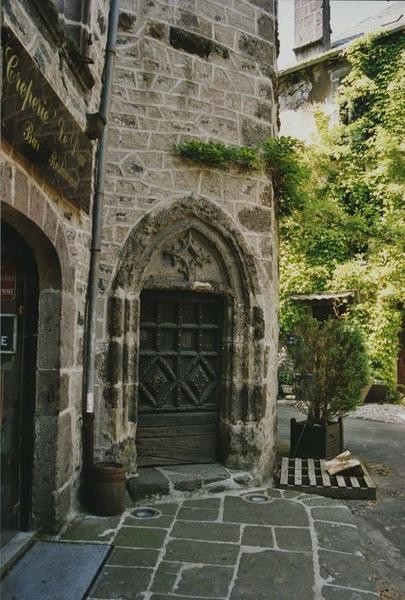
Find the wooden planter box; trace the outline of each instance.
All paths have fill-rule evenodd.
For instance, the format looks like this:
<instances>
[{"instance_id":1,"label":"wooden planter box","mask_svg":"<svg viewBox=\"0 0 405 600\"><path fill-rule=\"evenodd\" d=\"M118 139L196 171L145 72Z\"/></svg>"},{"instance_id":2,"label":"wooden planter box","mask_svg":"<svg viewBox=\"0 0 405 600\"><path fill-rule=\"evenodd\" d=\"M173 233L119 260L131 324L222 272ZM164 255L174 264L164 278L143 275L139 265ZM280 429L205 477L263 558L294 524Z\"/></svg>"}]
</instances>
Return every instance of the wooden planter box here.
<instances>
[{"instance_id":1,"label":"wooden planter box","mask_svg":"<svg viewBox=\"0 0 405 600\"><path fill-rule=\"evenodd\" d=\"M326 424L310 424L306 421L301 421L297 422L293 417L290 422L290 457L295 458L312 458L329 460L343 451L343 419L339 418L337 422L330 422Z\"/></svg>"}]
</instances>

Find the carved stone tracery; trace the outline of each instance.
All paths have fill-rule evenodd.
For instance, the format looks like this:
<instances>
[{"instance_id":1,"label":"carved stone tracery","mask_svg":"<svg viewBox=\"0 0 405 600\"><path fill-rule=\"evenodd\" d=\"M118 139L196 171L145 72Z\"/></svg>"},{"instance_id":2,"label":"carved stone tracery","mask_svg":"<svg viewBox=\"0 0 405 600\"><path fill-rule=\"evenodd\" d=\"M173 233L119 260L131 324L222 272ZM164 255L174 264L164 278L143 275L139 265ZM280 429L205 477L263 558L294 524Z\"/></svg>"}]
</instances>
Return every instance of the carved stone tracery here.
<instances>
[{"instance_id":1,"label":"carved stone tracery","mask_svg":"<svg viewBox=\"0 0 405 600\"><path fill-rule=\"evenodd\" d=\"M170 260L172 267L176 269L178 273L182 275L186 281L190 281L192 276L196 277L196 272L197 268L201 269L212 262L210 256L205 251L201 244L196 240L191 229L180 236L173 242L162 250L162 256Z\"/></svg>"}]
</instances>

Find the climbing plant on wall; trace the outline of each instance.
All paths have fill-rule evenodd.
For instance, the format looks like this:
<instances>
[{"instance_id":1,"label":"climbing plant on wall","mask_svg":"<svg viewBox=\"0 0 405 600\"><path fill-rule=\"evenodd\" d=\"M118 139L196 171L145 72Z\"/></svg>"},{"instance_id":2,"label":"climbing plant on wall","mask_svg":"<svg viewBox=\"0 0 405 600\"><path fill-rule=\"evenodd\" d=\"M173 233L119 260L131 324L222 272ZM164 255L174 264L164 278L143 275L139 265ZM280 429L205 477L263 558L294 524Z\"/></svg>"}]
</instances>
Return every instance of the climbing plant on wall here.
<instances>
[{"instance_id":1,"label":"climbing plant on wall","mask_svg":"<svg viewBox=\"0 0 405 600\"><path fill-rule=\"evenodd\" d=\"M302 151L301 158L310 170L310 178L302 185L303 207L281 221L281 263L280 268L282 312L282 330L289 330L297 317L298 308L288 301L288 293L320 290L359 289L361 301L349 309L348 317L359 324L365 336L373 379L386 382L395 389L399 333L405 296L405 128L405 39L401 34L393 35L374 35L354 43L345 54L352 68L339 87L337 96L342 120L340 125L329 129L327 116L319 113L317 119L319 137L317 142Z\"/></svg>"},{"instance_id":2,"label":"climbing plant on wall","mask_svg":"<svg viewBox=\"0 0 405 600\"><path fill-rule=\"evenodd\" d=\"M405 38L401 32L397 34L373 35L353 43L345 55L352 68L338 89L337 96L342 123L330 129L327 117L320 112L316 115L319 135L317 142L308 146L290 137L271 139L256 147L241 146L233 147L221 143L192 140L176 145L174 151L184 158L209 167L248 169L265 169L272 178L280 227L280 264L281 334L289 332L299 317L302 309L288 299L289 293L302 293L318 290L358 289L361 301L349 309L346 317L359 325L364 334L373 380L388 383L394 394L396 378L396 360L399 348L398 334L401 325L405 294L405 65Z\"/></svg>"}]
</instances>

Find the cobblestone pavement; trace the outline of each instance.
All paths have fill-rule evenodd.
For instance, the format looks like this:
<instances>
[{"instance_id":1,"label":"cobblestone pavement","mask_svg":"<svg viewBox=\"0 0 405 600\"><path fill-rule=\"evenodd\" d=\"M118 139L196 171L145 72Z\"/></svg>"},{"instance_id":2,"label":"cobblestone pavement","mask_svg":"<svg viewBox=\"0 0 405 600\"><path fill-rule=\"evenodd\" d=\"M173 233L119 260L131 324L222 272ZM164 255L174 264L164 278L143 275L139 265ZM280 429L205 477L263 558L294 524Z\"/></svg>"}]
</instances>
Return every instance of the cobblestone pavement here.
<instances>
[{"instance_id":1,"label":"cobblestone pavement","mask_svg":"<svg viewBox=\"0 0 405 600\"><path fill-rule=\"evenodd\" d=\"M112 545L112 550L88 597L93 600L111 599L160 600L168 599L293 600L368 600L378 598L366 562L360 552L358 533L350 510L340 502L322 497L269 489L222 493L214 497L173 501L151 505L159 511L156 517L145 519L134 518L133 507L117 518L103 518L90 516L76 517L59 539L83 542L93 541ZM248 501L251 495L265 494L264 503Z\"/></svg>"}]
</instances>

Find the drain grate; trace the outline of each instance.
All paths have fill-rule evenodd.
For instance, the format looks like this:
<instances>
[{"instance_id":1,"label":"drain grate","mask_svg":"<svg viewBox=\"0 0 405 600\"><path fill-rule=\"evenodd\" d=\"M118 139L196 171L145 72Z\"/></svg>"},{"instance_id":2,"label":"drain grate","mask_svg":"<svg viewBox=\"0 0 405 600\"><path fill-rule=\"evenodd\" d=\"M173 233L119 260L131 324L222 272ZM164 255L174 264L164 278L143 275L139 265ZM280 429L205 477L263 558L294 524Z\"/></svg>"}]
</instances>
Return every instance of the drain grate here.
<instances>
[{"instance_id":1,"label":"drain grate","mask_svg":"<svg viewBox=\"0 0 405 600\"><path fill-rule=\"evenodd\" d=\"M282 458L280 481L279 487L283 489L289 489L336 498L347 499L370 499L372 500L376 498L376 488L374 483L365 467L362 465L336 475L329 476L324 466L325 460L295 458L297 459Z\"/></svg>"},{"instance_id":2,"label":"drain grate","mask_svg":"<svg viewBox=\"0 0 405 600\"><path fill-rule=\"evenodd\" d=\"M134 510L131 514L136 518L141 519L149 519L158 517L161 513L157 510L152 508L146 507L141 507L143 508L138 508Z\"/></svg>"},{"instance_id":3,"label":"drain grate","mask_svg":"<svg viewBox=\"0 0 405 600\"><path fill-rule=\"evenodd\" d=\"M270 501L269 497L263 494L253 493L245 495L243 497L245 500L250 502L259 504L260 503L267 503Z\"/></svg>"}]
</instances>

